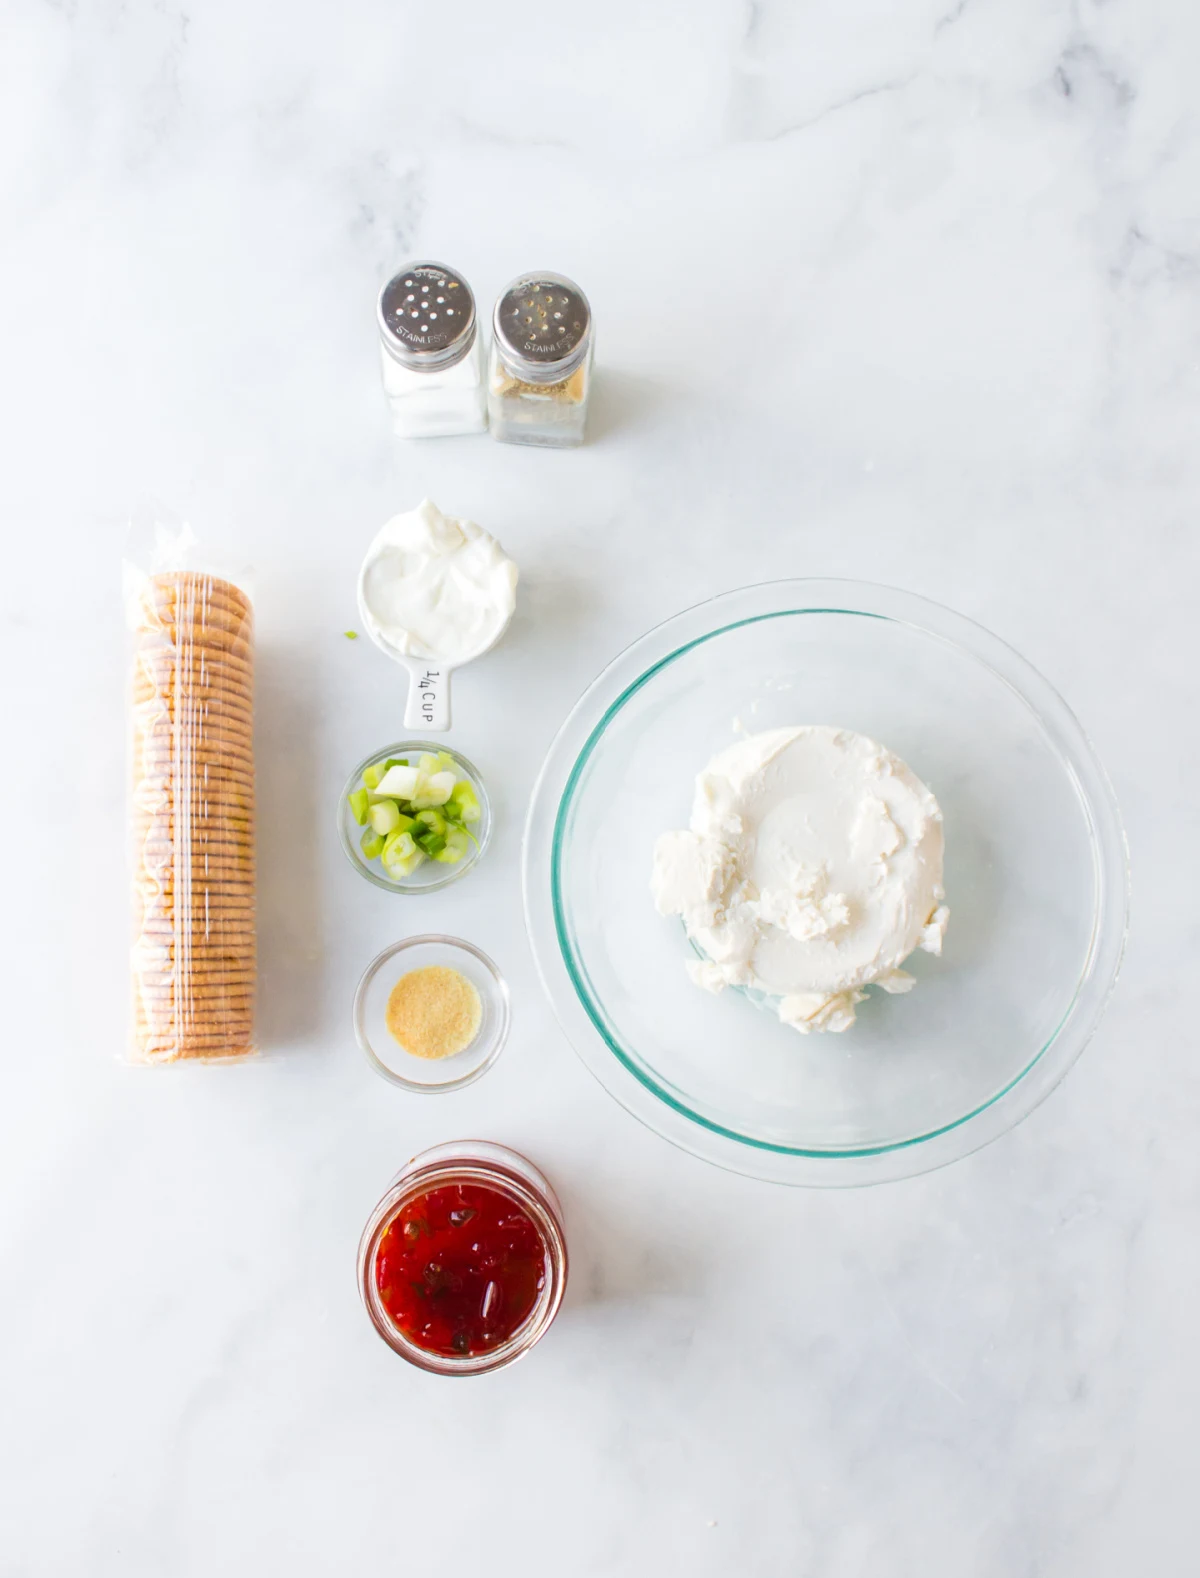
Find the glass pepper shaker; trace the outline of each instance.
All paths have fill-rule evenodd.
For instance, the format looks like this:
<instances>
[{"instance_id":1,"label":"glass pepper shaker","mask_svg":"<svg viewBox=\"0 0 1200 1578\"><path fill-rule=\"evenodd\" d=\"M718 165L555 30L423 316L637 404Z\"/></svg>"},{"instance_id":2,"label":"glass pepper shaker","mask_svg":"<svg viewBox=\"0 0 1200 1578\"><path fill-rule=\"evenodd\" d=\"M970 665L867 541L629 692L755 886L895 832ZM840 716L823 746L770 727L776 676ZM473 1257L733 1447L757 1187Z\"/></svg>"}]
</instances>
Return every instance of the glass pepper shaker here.
<instances>
[{"instance_id":1,"label":"glass pepper shaker","mask_svg":"<svg viewBox=\"0 0 1200 1578\"><path fill-rule=\"evenodd\" d=\"M380 334L382 379L396 435L403 438L444 436L483 432L487 422L483 344L479 334L473 295L464 278L441 264L418 261L394 276L381 291L376 312Z\"/></svg>"},{"instance_id":2,"label":"glass pepper shaker","mask_svg":"<svg viewBox=\"0 0 1200 1578\"><path fill-rule=\"evenodd\" d=\"M583 441L591 376L593 340L590 306L582 290L569 279L552 273L536 273L516 278L496 302L493 318L493 338L488 377L488 409L492 436L502 441L546 447L573 447Z\"/></svg>"}]
</instances>

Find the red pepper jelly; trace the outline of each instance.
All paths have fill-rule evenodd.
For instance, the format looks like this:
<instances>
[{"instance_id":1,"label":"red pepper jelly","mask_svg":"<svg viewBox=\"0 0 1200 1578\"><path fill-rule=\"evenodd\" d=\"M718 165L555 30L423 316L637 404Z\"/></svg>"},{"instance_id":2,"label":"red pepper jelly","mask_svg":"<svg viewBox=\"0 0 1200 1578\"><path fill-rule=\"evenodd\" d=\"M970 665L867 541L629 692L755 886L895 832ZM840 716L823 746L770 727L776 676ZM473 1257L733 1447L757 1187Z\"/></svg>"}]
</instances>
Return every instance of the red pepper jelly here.
<instances>
[{"instance_id":1,"label":"red pepper jelly","mask_svg":"<svg viewBox=\"0 0 1200 1578\"><path fill-rule=\"evenodd\" d=\"M414 1158L398 1176L370 1219L360 1244L359 1267L363 1298L377 1330L394 1350L420 1367L445 1374L480 1373L514 1361L538 1340L557 1313L566 1280L566 1250L557 1198L540 1172L519 1154L486 1142L461 1142L434 1148Z\"/></svg>"},{"instance_id":2,"label":"red pepper jelly","mask_svg":"<svg viewBox=\"0 0 1200 1578\"><path fill-rule=\"evenodd\" d=\"M426 1351L449 1356L486 1353L511 1338L530 1315L546 1282L546 1248L535 1224L516 1202L498 1190L468 1184L443 1186L411 1199L387 1226L376 1253L375 1278L384 1307L401 1332Z\"/></svg>"}]
</instances>

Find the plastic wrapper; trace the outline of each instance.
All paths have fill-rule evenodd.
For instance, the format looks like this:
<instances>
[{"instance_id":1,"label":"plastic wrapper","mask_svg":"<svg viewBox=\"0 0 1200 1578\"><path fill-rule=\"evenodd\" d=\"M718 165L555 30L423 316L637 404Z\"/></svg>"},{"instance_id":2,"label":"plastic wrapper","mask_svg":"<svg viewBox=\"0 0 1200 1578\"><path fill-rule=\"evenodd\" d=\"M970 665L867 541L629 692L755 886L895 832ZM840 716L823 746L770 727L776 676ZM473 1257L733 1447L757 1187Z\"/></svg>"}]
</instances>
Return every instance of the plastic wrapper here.
<instances>
[{"instance_id":1,"label":"plastic wrapper","mask_svg":"<svg viewBox=\"0 0 1200 1578\"><path fill-rule=\"evenodd\" d=\"M175 569L127 576L127 612L132 638L132 721L133 1007L131 1059L139 1064L240 1058L255 1051L256 899L253 731L254 651L252 607L248 595L232 582L197 570Z\"/></svg>"}]
</instances>

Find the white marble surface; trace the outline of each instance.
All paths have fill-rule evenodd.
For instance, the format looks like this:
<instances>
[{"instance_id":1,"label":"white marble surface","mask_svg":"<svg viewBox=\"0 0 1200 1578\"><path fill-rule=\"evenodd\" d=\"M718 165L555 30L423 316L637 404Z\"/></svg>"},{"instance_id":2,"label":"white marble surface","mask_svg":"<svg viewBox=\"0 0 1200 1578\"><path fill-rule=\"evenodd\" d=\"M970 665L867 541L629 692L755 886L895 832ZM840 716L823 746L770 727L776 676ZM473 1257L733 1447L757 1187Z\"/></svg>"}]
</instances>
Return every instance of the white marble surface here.
<instances>
[{"instance_id":1,"label":"white marble surface","mask_svg":"<svg viewBox=\"0 0 1200 1578\"><path fill-rule=\"evenodd\" d=\"M546 12L471 1L443 11L385 0L269 7L264 1L10 0L0 8L0 489L6 826L6 1094L1 1111L0 1570L7 1575L161 1578L394 1571L633 1578L668 1570L743 1578L1097 1578L1192 1571L1200 1523L1192 1472L1200 1390L1200 1088L1189 987L1197 945L1197 506L1200 502L1200 128L1193 83L1200 24L1188 0L618 1ZM786 574L852 574L923 591L989 624L1053 678L1091 730L1127 813L1134 863L1134 930L1124 978L1100 1033L1066 1083L1019 1131L944 1173L872 1192L796 1193L727 1176L672 1150L619 1111L579 1066L544 1007L523 934L518 887L520 824L535 768L559 720L602 662L658 618L731 585ZM260 626L264 1030L274 1055L244 1069L133 1071L121 1067L126 981L120 556L128 506L147 492L187 512L213 545L255 565ZM381 518L424 493L494 528L525 570L522 610L505 646L460 682L456 741L484 765L498 798L499 840L474 881L423 902L420 923L466 933L499 959L516 993L516 1035L496 1072L458 1097L408 1100L369 1073L349 1034L351 988L365 959L417 918L353 877L331 835L332 806L346 765L399 729L398 677L365 642L347 643L357 559ZM477 1132L527 1149L563 1192L575 1262L564 1316L530 1361L478 1384L443 1384L409 1371L372 1335L356 1299L352 1262L360 1225L398 1163L424 1143ZM391 451L376 377L371 298L389 268L413 252L453 259L486 299L523 266L576 274L596 305L602 370L592 443L566 456L459 440Z\"/></svg>"}]
</instances>

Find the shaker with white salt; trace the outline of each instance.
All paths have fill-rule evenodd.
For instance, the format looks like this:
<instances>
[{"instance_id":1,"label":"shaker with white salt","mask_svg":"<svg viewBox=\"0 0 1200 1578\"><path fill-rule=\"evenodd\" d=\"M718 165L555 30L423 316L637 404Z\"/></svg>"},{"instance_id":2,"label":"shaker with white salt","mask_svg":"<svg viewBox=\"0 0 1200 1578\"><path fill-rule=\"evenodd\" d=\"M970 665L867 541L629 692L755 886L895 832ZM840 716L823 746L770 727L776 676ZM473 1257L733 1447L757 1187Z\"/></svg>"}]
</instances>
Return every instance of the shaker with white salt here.
<instances>
[{"instance_id":1,"label":"shaker with white salt","mask_svg":"<svg viewBox=\"0 0 1200 1578\"><path fill-rule=\"evenodd\" d=\"M417 261L399 272L383 287L377 306L382 378L396 436L404 438L434 437L483 432L487 424L483 342L477 325L474 297L463 275L439 263Z\"/></svg>"}]
</instances>

